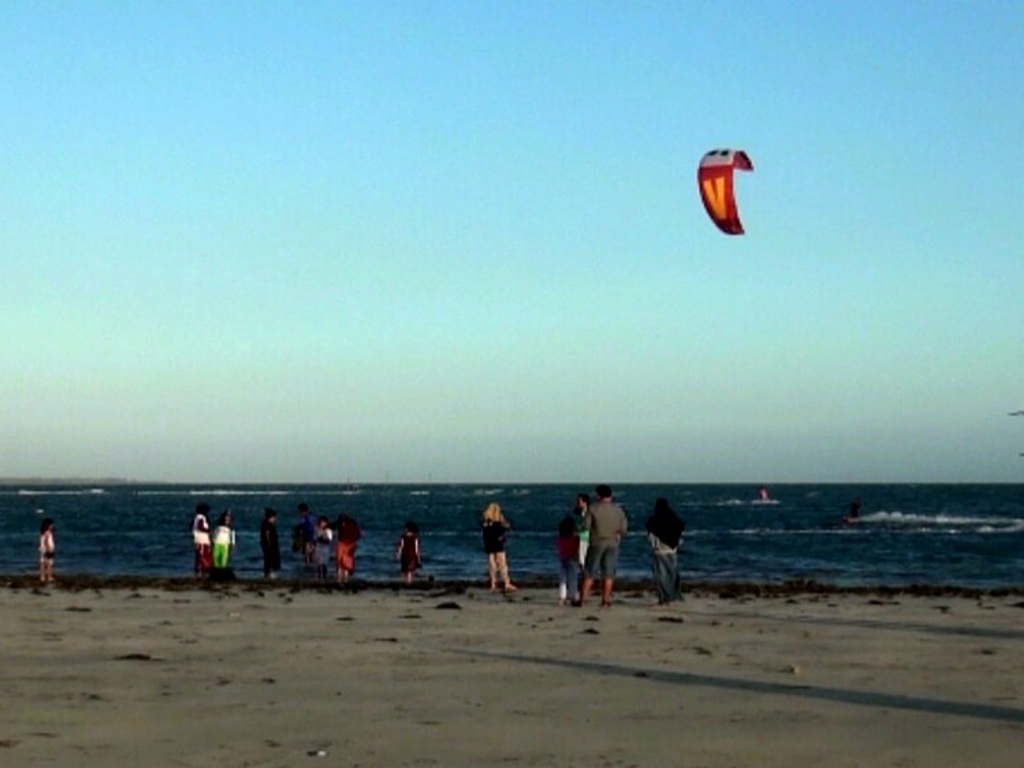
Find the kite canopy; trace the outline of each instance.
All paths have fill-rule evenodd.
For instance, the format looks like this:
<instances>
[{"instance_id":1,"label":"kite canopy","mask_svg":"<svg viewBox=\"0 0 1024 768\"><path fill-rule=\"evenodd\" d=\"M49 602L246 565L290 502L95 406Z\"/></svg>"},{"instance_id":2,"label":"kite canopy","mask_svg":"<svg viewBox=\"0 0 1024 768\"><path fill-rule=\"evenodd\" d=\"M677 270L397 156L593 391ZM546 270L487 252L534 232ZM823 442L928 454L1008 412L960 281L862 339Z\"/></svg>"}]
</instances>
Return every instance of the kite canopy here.
<instances>
[{"instance_id":1,"label":"kite canopy","mask_svg":"<svg viewBox=\"0 0 1024 768\"><path fill-rule=\"evenodd\" d=\"M698 184L703 204L709 216L719 229L726 234L737 235L743 234L744 230L739 218L737 204L735 198L733 176L735 170L752 171L753 165L746 153L740 150L724 149L715 149L706 153L701 160L698 170Z\"/></svg>"}]
</instances>

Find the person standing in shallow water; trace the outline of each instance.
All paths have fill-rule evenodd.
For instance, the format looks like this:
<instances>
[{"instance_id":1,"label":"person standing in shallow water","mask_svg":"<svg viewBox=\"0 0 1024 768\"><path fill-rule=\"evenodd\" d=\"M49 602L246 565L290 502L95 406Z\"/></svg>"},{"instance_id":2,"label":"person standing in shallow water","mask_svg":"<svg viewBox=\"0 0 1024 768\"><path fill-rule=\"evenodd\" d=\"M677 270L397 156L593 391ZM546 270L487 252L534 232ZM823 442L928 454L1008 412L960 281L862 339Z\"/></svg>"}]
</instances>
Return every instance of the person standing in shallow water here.
<instances>
[{"instance_id":1,"label":"person standing in shallow water","mask_svg":"<svg viewBox=\"0 0 1024 768\"><path fill-rule=\"evenodd\" d=\"M195 553L194 558L194 572L197 577L203 577L209 574L213 564L211 544L210 528L208 516L211 508L208 504L202 502L196 505L192 528Z\"/></svg>"},{"instance_id":2,"label":"person standing in shallow water","mask_svg":"<svg viewBox=\"0 0 1024 768\"><path fill-rule=\"evenodd\" d=\"M281 557L278 532L276 524L277 514L275 510L267 507L264 511L264 518L261 524L260 537L260 543L263 556L263 570L264 578L276 578L277 573L281 570Z\"/></svg>"},{"instance_id":3,"label":"person standing in shallow water","mask_svg":"<svg viewBox=\"0 0 1024 768\"><path fill-rule=\"evenodd\" d=\"M419 544L418 527L414 521L407 521L399 540L396 555L399 562L404 584L408 585L412 583L415 572L421 567L421 560Z\"/></svg>"},{"instance_id":4,"label":"person standing in shallow water","mask_svg":"<svg viewBox=\"0 0 1024 768\"><path fill-rule=\"evenodd\" d=\"M222 570L228 568L231 554L235 548L236 542L235 532L232 526L232 513L228 510L221 514L213 538L213 568Z\"/></svg>"},{"instance_id":5,"label":"person standing in shallow water","mask_svg":"<svg viewBox=\"0 0 1024 768\"><path fill-rule=\"evenodd\" d=\"M39 547L40 581L45 584L54 582L54 564L56 547L55 542L55 524L52 518L47 517L41 521Z\"/></svg>"},{"instance_id":6,"label":"person standing in shallow water","mask_svg":"<svg viewBox=\"0 0 1024 768\"><path fill-rule=\"evenodd\" d=\"M665 498L657 498L654 509L645 524L652 553L652 567L659 605L667 606L681 598L677 553L681 535L685 527L684 521L674 512Z\"/></svg>"},{"instance_id":7,"label":"person standing in shallow water","mask_svg":"<svg viewBox=\"0 0 1024 768\"><path fill-rule=\"evenodd\" d=\"M342 513L338 518L336 523L337 535L336 560L336 579L339 584L346 583L354 571L355 567L355 557L358 543L362 535L357 521L349 515Z\"/></svg>"},{"instance_id":8,"label":"person standing in shallow water","mask_svg":"<svg viewBox=\"0 0 1024 768\"><path fill-rule=\"evenodd\" d=\"M596 487L597 500L589 509L585 518L585 523L590 535L586 559L580 605L585 604L592 590L595 580L601 579L602 607L610 607L617 567L620 541L627 531L627 518L622 508L613 501L612 491L609 486L603 484Z\"/></svg>"},{"instance_id":9,"label":"person standing in shallow water","mask_svg":"<svg viewBox=\"0 0 1024 768\"><path fill-rule=\"evenodd\" d=\"M497 591L499 580L505 593L516 591L516 587L510 580L509 572L505 550L505 542L506 534L510 529L510 525L503 515L499 504L492 502L485 509L482 516L482 533L484 550L488 557L488 567L490 586L491 591Z\"/></svg>"},{"instance_id":10,"label":"person standing in shallow water","mask_svg":"<svg viewBox=\"0 0 1024 768\"><path fill-rule=\"evenodd\" d=\"M319 516L317 523L315 538L314 560L317 572L317 578L320 583L327 583L328 564L331 558L333 542L333 534L329 520L326 516Z\"/></svg>"},{"instance_id":11,"label":"person standing in shallow water","mask_svg":"<svg viewBox=\"0 0 1024 768\"><path fill-rule=\"evenodd\" d=\"M311 514L308 505L304 502L300 502L297 508L300 518L300 529L304 561L307 566L314 564L314 554L317 546L318 526Z\"/></svg>"}]
</instances>

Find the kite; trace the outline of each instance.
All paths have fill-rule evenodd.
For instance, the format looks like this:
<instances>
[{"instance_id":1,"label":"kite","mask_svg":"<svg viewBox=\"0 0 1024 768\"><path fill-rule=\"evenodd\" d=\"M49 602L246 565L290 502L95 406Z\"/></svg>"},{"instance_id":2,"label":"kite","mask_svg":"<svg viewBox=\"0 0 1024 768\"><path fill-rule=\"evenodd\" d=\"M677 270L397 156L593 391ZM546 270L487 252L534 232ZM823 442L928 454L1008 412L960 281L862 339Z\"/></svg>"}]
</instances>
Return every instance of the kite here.
<instances>
[{"instance_id":1,"label":"kite","mask_svg":"<svg viewBox=\"0 0 1024 768\"><path fill-rule=\"evenodd\" d=\"M739 235L745 233L740 220L734 192L733 176L735 170L753 171L753 165L746 153L740 150L716 149L705 154L701 160L698 170L698 184L703 204L710 218L721 231L730 235Z\"/></svg>"}]
</instances>

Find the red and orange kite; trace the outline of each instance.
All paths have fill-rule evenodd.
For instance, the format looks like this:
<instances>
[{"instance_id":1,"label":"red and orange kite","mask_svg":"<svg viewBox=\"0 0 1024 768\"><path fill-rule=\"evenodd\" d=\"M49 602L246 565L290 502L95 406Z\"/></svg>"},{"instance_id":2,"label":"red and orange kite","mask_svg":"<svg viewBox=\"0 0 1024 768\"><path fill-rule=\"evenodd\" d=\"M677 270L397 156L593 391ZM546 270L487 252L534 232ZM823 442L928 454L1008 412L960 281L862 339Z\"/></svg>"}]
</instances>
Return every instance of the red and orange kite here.
<instances>
[{"instance_id":1,"label":"red and orange kite","mask_svg":"<svg viewBox=\"0 0 1024 768\"><path fill-rule=\"evenodd\" d=\"M733 175L735 170L753 171L753 165L746 153L740 150L717 149L708 152L703 156L698 169L698 183L702 201L709 216L718 228L726 234L735 235L743 234L744 230L740 221L734 191Z\"/></svg>"}]
</instances>

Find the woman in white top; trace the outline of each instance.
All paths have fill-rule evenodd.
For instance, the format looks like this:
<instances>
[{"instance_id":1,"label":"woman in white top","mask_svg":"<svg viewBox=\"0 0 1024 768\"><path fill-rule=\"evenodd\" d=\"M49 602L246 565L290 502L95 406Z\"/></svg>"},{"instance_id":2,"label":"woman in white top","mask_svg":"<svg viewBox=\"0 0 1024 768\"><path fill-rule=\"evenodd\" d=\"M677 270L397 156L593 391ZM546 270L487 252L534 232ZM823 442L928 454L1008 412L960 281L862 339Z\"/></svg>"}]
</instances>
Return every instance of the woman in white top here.
<instances>
[{"instance_id":1,"label":"woman in white top","mask_svg":"<svg viewBox=\"0 0 1024 768\"><path fill-rule=\"evenodd\" d=\"M207 516L210 510L209 504L201 503L196 505L196 512L192 526L195 552L194 569L196 576L203 576L208 574L212 566L211 542L209 521Z\"/></svg>"}]
</instances>

